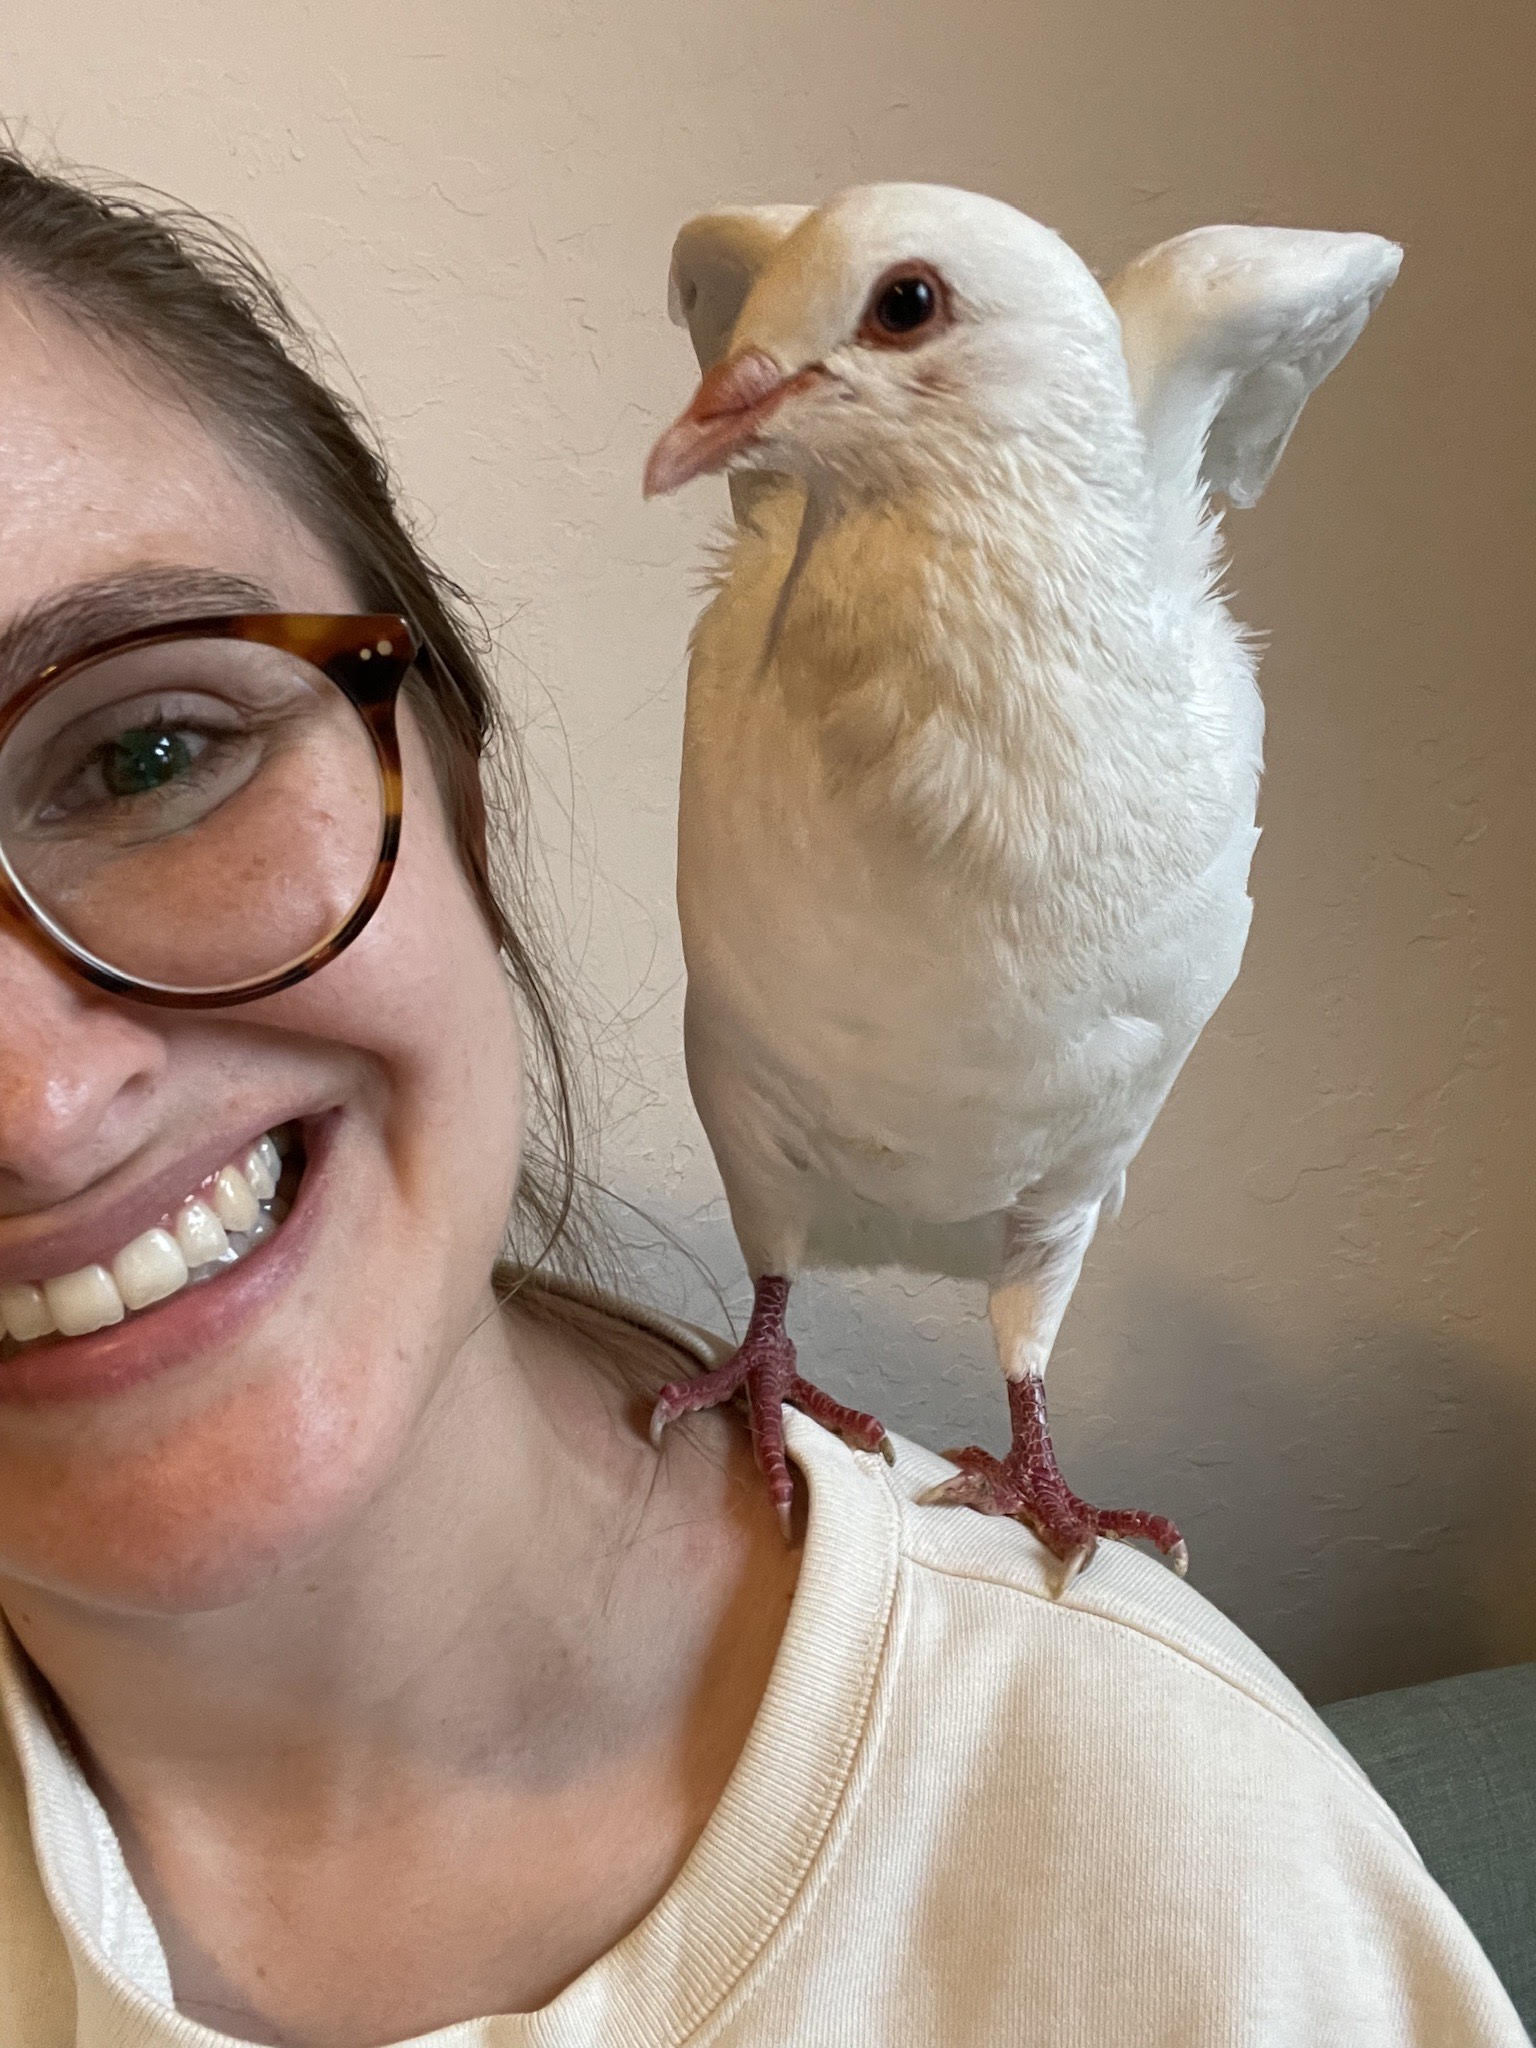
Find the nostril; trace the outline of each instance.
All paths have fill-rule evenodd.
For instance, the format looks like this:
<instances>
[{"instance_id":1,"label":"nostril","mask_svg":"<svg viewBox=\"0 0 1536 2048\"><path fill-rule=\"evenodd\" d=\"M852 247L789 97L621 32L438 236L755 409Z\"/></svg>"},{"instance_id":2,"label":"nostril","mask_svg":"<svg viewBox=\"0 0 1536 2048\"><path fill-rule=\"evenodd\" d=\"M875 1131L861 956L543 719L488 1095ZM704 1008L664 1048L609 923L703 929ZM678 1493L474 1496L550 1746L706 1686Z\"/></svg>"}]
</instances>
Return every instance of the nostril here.
<instances>
[{"instance_id":1,"label":"nostril","mask_svg":"<svg viewBox=\"0 0 1536 2048\"><path fill-rule=\"evenodd\" d=\"M0 1183L22 1191L21 1207L60 1199L93 1176L102 1153L122 1150L119 1134L124 1120L138 1120L146 1098L163 1076L169 1055L165 1039L115 1004L62 979L35 961L13 976L13 958L0 963Z\"/></svg>"},{"instance_id":2,"label":"nostril","mask_svg":"<svg viewBox=\"0 0 1536 2048\"><path fill-rule=\"evenodd\" d=\"M94 1176L89 1156L98 1150L102 1123L114 1097L111 1088L94 1085L88 1075L25 1067L11 1057L0 1061L0 1182L18 1191L15 1205L27 1209L65 1199Z\"/></svg>"}]
</instances>

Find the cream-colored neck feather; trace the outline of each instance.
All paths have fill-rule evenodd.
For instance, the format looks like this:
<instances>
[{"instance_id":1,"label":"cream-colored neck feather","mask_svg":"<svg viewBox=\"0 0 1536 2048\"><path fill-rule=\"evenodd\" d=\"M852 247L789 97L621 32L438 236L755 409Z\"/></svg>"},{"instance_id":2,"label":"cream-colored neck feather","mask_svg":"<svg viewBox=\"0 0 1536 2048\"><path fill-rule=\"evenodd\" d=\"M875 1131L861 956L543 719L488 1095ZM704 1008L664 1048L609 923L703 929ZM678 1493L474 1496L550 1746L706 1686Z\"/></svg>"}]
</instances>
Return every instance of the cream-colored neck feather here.
<instances>
[{"instance_id":1,"label":"cream-colored neck feather","mask_svg":"<svg viewBox=\"0 0 1536 2048\"><path fill-rule=\"evenodd\" d=\"M1237 629L1207 592L1208 566L1194 560L1172 591L1166 579L1166 548L1137 479L1118 495L993 449L983 487L940 485L839 504L784 488L761 513L730 565L744 595L755 587L763 647L754 688L776 692L790 720L814 734L828 798L861 813L869 830L896 834L924 858L952 864L984 892L1111 895L1132 918L1150 893L1202 871L1231 828L1234 805L1252 804L1252 773L1234 779L1231 676L1214 672L1234 663L1251 694L1250 661ZM771 611L761 606L770 560L777 585Z\"/></svg>"}]
</instances>

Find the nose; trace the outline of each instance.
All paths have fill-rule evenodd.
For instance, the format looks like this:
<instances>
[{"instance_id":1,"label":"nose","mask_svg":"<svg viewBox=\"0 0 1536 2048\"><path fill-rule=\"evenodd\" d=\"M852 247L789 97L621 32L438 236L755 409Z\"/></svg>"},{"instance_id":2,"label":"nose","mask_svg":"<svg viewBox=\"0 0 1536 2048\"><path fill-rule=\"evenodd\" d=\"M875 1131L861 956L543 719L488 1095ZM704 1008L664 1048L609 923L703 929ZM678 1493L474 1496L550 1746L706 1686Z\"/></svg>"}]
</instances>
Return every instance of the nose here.
<instances>
[{"instance_id":1,"label":"nose","mask_svg":"<svg viewBox=\"0 0 1536 2048\"><path fill-rule=\"evenodd\" d=\"M0 912L0 1215L27 1212L58 1202L88 1185L132 1148L134 1113L165 1065L167 1047L162 1037L109 997L100 996L46 954L32 937Z\"/></svg>"}]
</instances>

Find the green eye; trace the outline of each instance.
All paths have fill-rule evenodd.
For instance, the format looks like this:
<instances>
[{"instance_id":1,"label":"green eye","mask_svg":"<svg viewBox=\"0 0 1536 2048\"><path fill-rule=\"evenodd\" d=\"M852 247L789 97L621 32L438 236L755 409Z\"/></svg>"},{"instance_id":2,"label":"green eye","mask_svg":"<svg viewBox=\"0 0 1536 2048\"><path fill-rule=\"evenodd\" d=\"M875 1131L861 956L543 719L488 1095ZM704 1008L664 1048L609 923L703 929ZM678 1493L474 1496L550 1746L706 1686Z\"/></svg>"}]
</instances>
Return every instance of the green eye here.
<instances>
[{"instance_id":1,"label":"green eye","mask_svg":"<svg viewBox=\"0 0 1536 2048\"><path fill-rule=\"evenodd\" d=\"M162 728L126 730L103 749L100 759L103 784L109 794L116 797L134 796L160 788L190 770L193 756L184 734Z\"/></svg>"}]
</instances>

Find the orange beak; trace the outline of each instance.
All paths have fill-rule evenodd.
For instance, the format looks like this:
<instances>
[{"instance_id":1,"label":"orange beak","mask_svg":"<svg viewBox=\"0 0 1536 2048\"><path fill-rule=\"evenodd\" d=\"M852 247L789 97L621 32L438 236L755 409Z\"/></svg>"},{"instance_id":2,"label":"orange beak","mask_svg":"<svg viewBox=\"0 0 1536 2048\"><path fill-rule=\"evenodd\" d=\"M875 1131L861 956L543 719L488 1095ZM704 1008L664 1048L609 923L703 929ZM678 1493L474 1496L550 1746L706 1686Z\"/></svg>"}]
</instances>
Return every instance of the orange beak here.
<instances>
[{"instance_id":1,"label":"orange beak","mask_svg":"<svg viewBox=\"0 0 1536 2048\"><path fill-rule=\"evenodd\" d=\"M787 377L764 351L749 348L716 364L705 375L690 405L656 442L646 464L643 495L648 498L672 492L697 476L719 471L738 453L758 439L767 420L788 395L803 389L822 372L816 365Z\"/></svg>"}]
</instances>

